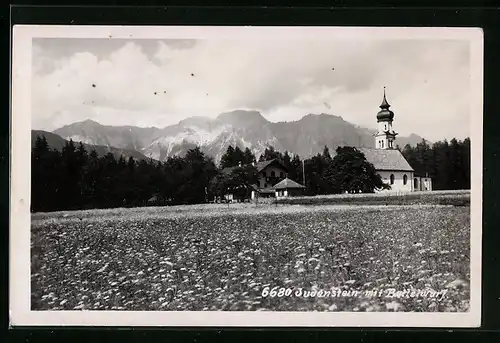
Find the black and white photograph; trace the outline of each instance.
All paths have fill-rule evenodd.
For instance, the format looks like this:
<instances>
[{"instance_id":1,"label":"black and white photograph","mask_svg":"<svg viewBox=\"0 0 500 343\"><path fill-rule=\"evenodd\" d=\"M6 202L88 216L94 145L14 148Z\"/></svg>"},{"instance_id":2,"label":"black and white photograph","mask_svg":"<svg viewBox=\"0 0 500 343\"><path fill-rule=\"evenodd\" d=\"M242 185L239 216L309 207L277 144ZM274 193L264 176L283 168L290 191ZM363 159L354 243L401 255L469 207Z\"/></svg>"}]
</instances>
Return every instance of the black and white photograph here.
<instances>
[{"instance_id":1,"label":"black and white photograph","mask_svg":"<svg viewBox=\"0 0 500 343\"><path fill-rule=\"evenodd\" d=\"M11 240L11 323L32 325L287 326L419 326L476 327L480 324L481 256L482 128L483 36L478 28L251 27L23 26L14 26L12 83Z\"/></svg>"}]
</instances>

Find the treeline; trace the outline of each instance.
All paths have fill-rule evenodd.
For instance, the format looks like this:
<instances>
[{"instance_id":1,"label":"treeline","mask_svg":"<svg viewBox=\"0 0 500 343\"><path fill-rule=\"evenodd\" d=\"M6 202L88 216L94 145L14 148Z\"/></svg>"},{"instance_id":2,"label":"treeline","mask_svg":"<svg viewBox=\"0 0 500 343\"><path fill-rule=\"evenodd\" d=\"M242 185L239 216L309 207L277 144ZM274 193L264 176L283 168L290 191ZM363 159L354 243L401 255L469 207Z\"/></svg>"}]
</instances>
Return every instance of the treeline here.
<instances>
[{"instance_id":1,"label":"treeline","mask_svg":"<svg viewBox=\"0 0 500 343\"><path fill-rule=\"evenodd\" d=\"M416 175L426 176L427 175L432 178L433 185L433 189L440 190L470 189L470 173L471 169L470 148L470 139L458 140L454 138L449 141L446 140L437 142L430 145L424 140L413 147L407 144L401 151L404 156L415 171Z\"/></svg>"},{"instance_id":2,"label":"treeline","mask_svg":"<svg viewBox=\"0 0 500 343\"><path fill-rule=\"evenodd\" d=\"M161 162L149 159L137 161L130 157L127 161L124 157L117 158L111 153L101 157L93 150L89 154L82 144L76 145L70 140L61 151L49 149L46 139L38 137L32 152L31 211L43 211L144 206L152 203L175 204L185 204L202 203L207 200L209 182L217 173L217 169L212 159L206 156L197 148L188 151L184 157L171 157L167 161Z\"/></svg>"},{"instance_id":3,"label":"treeline","mask_svg":"<svg viewBox=\"0 0 500 343\"><path fill-rule=\"evenodd\" d=\"M342 148L336 150L336 155L332 158L329 149L325 146L323 152L302 161L298 155L286 151L283 153L276 150L272 147L268 147L260 157L258 161L264 161L276 158L286 166L289 178L306 186L306 195L320 195L349 191L354 187L348 186L349 181L363 183L360 177L373 178L370 173L356 174L356 164L364 164L364 156L357 155L353 150ZM433 190L447 190L470 189L470 139L458 140L454 138L449 141L439 141L430 145L424 140L415 146L407 145L402 149L398 147L418 176L427 176L432 178ZM244 164L252 161L243 157L250 153L247 147L245 151L230 147L221 160L222 167L237 166L239 161ZM338 164L333 168L332 161L337 157ZM354 166L349 165L356 161ZM336 157L340 152L342 156ZM368 163L368 168L373 167Z\"/></svg>"},{"instance_id":4,"label":"treeline","mask_svg":"<svg viewBox=\"0 0 500 343\"><path fill-rule=\"evenodd\" d=\"M156 204L167 205L203 203L230 193L248 197L257 181L256 157L249 149L242 150L238 147L229 147L221 159L220 165L216 166L212 158L204 154L198 147L190 150L182 157L171 157L162 162L150 159L137 161L133 158L116 157L111 153L101 157L94 151L88 152L83 145L69 141L61 151L50 149L44 136L38 137L32 150L31 210L36 212L62 210L142 206ZM327 147L320 153L303 161L294 153L278 151L268 146L257 161L279 159L288 169L287 177L306 186L306 195L316 195L346 192L371 192L376 188L384 187L374 168L357 149L348 147L338 147L333 157ZM407 146L401 151L418 174L432 176L434 189L470 189L470 140L461 141L439 142L430 146L423 141L415 147Z\"/></svg>"}]
</instances>

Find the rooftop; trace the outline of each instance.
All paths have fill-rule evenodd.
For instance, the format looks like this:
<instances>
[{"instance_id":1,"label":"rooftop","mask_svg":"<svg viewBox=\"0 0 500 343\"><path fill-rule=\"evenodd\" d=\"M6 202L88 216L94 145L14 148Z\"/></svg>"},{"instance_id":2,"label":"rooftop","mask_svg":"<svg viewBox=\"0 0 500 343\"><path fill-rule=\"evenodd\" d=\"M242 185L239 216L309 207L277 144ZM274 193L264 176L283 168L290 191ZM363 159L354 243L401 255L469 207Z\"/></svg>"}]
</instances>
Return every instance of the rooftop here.
<instances>
[{"instance_id":1,"label":"rooftop","mask_svg":"<svg viewBox=\"0 0 500 343\"><path fill-rule=\"evenodd\" d=\"M273 160L269 160L256 163L256 167L258 172L262 171L263 170L270 165L275 163L279 164L282 168L286 170L285 166L277 159L271 159Z\"/></svg>"},{"instance_id":2,"label":"rooftop","mask_svg":"<svg viewBox=\"0 0 500 343\"><path fill-rule=\"evenodd\" d=\"M273 188L276 189L293 189L304 188L306 187L288 178L285 178L285 179L276 184Z\"/></svg>"},{"instance_id":3,"label":"rooftop","mask_svg":"<svg viewBox=\"0 0 500 343\"><path fill-rule=\"evenodd\" d=\"M376 170L383 170L406 171L414 171L402 154L399 150L395 149L378 149L362 148L358 148L365 156L368 161L373 164Z\"/></svg>"},{"instance_id":4,"label":"rooftop","mask_svg":"<svg viewBox=\"0 0 500 343\"><path fill-rule=\"evenodd\" d=\"M286 168L280 161L276 159L271 159L273 160L269 160L256 163L255 166L258 172L260 172L272 164L276 163L280 165L281 167L282 168L286 170ZM230 174L234 169L238 168L238 166L233 166L235 167L229 167L225 168L222 170L224 174L225 173ZM242 165L242 167L244 166L246 165Z\"/></svg>"}]
</instances>

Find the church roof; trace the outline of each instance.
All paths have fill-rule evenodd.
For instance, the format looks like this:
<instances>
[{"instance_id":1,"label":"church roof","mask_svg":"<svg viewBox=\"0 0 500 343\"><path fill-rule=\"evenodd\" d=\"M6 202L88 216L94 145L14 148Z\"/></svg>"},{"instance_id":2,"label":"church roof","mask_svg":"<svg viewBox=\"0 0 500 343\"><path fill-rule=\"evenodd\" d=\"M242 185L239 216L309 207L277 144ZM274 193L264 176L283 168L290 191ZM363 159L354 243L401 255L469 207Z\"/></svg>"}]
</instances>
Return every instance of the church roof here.
<instances>
[{"instance_id":1,"label":"church roof","mask_svg":"<svg viewBox=\"0 0 500 343\"><path fill-rule=\"evenodd\" d=\"M390 171L388 170L401 171L414 171L410 165L399 150L395 149L380 149L358 148L365 156L368 161L373 164L376 170L383 170Z\"/></svg>"},{"instance_id":2,"label":"church roof","mask_svg":"<svg viewBox=\"0 0 500 343\"><path fill-rule=\"evenodd\" d=\"M286 178L285 179L276 184L273 188L276 189L291 189L304 188L306 187L290 179Z\"/></svg>"}]
</instances>

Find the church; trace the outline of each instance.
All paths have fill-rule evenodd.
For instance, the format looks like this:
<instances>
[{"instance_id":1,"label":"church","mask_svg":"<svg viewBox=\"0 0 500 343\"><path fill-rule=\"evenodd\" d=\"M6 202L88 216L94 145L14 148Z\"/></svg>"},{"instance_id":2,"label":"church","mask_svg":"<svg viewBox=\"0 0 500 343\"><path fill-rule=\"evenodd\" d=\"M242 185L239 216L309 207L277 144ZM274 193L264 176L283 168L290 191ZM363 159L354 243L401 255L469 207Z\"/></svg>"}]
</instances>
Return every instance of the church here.
<instances>
[{"instance_id":1,"label":"church","mask_svg":"<svg viewBox=\"0 0 500 343\"><path fill-rule=\"evenodd\" d=\"M432 191L432 180L426 175L415 175L415 171L410 165L401 152L396 148L395 141L397 134L393 129L394 113L391 109L387 101L384 87L383 103L379 106L380 110L377 114L377 131L374 135L375 139L375 148L359 148L369 162L374 165L377 172L382 178L383 182L391 186L391 190L382 190L379 192L397 192L428 191Z\"/></svg>"}]
</instances>

